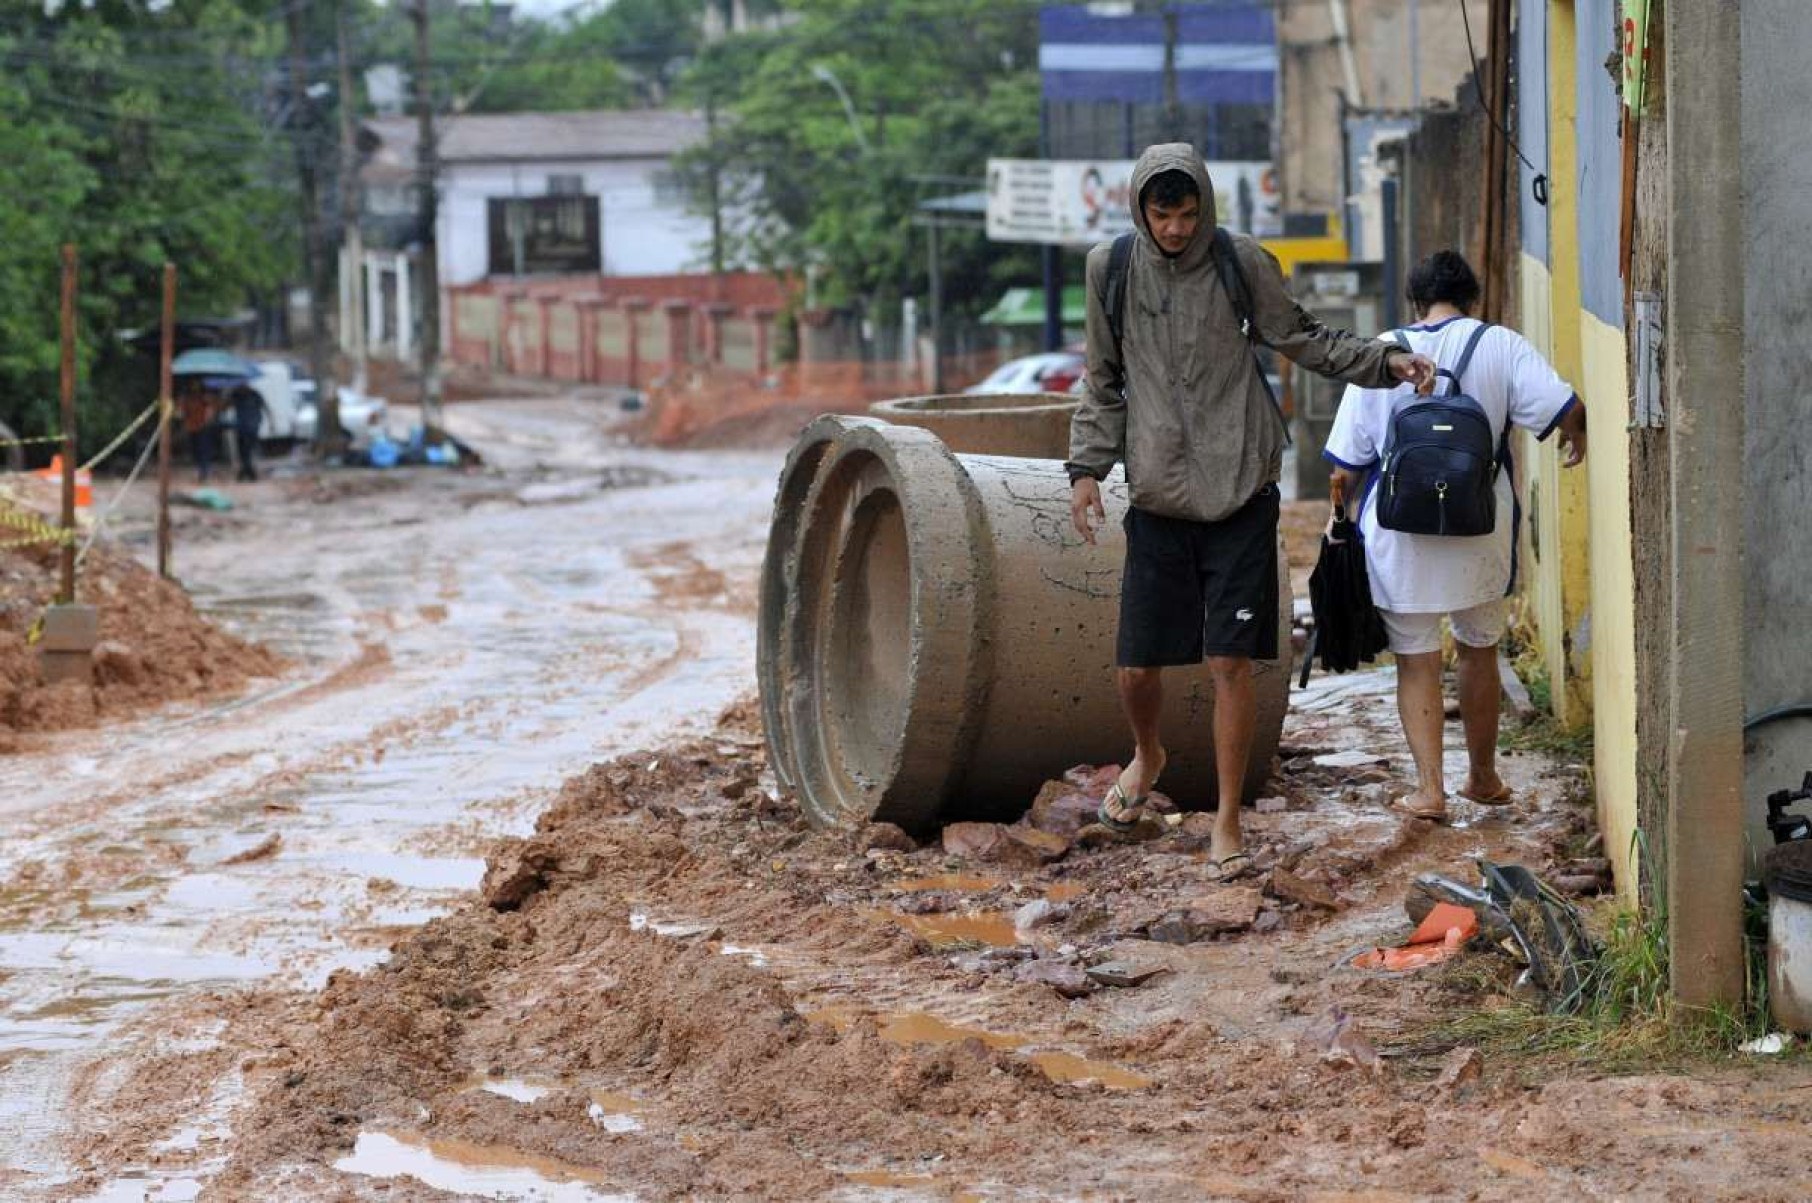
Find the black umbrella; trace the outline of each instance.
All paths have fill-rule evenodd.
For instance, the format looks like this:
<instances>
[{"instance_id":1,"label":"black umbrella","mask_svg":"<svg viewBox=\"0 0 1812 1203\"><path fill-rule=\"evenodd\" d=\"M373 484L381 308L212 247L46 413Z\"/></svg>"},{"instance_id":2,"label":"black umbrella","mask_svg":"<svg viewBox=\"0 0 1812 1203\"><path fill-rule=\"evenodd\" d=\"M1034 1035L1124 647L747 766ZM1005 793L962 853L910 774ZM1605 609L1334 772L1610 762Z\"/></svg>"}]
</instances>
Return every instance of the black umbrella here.
<instances>
[{"instance_id":1,"label":"black umbrella","mask_svg":"<svg viewBox=\"0 0 1812 1203\"><path fill-rule=\"evenodd\" d=\"M1305 656L1300 683L1305 685L1317 653L1324 671L1345 672L1356 669L1361 661L1369 662L1388 646L1387 634L1372 598L1364 548L1355 523L1347 517L1344 507L1336 502L1331 530L1322 537L1318 560L1310 579L1310 595L1315 624L1313 640Z\"/></svg>"}]
</instances>

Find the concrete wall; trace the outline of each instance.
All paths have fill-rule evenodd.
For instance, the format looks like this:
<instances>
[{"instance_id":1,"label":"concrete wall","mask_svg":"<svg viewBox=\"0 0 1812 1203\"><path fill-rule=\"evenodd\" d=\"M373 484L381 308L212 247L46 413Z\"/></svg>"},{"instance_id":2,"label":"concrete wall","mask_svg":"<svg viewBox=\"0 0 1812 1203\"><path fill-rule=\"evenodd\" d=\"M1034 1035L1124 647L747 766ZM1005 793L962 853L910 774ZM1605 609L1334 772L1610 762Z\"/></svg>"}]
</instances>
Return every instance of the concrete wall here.
<instances>
[{"instance_id":1,"label":"concrete wall","mask_svg":"<svg viewBox=\"0 0 1812 1203\"><path fill-rule=\"evenodd\" d=\"M1780 705L1812 700L1812 455L1812 354L1808 354L1808 330L1812 330L1812 244L1805 235L1812 215L1812 79L1804 64L1812 39L1805 0L1747 0L1742 9L1743 98L1742 119L1743 186L1747 201L1745 316L1746 399L1745 478L1747 493L1745 592L1745 709L1751 716ZM1812 722L1796 720L1759 729L1749 739L1747 796L1755 812L1765 792L1795 784L1812 765Z\"/></svg>"},{"instance_id":2,"label":"concrete wall","mask_svg":"<svg viewBox=\"0 0 1812 1203\"><path fill-rule=\"evenodd\" d=\"M699 268L711 235L708 220L690 215L682 201L657 196L656 175L667 169L667 160L648 159L584 164L450 164L445 171L438 230L442 287L458 287L487 277L489 265L488 202L491 198L546 195L549 175L581 175L585 193L599 197L602 275L666 275Z\"/></svg>"},{"instance_id":3,"label":"concrete wall","mask_svg":"<svg viewBox=\"0 0 1812 1203\"><path fill-rule=\"evenodd\" d=\"M1284 207L1289 213L1339 212L1344 202L1341 108L1336 92L1344 88L1344 77L1327 0L1279 0L1277 7L1280 76L1279 159ZM1410 14L1415 13L1422 102L1450 99L1459 80L1470 70L1458 4L1450 0L1346 0L1364 107L1407 110L1416 106L1410 50ZM1475 4L1474 38L1483 37L1482 4Z\"/></svg>"}]
</instances>

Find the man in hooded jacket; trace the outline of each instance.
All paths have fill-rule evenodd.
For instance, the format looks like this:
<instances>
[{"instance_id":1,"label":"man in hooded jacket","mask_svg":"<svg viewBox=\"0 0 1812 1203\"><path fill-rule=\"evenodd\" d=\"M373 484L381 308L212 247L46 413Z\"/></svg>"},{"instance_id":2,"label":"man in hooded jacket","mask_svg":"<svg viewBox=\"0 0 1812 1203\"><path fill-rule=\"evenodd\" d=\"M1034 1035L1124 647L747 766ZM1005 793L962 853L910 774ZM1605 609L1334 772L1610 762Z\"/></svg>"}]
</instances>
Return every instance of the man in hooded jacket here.
<instances>
[{"instance_id":1,"label":"man in hooded jacket","mask_svg":"<svg viewBox=\"0 0 1812 1203\"><path fill-rule=\"evenodd\" d=\"M1124 281L1121 334L1114 338L1105 299L1111 244L1094 247L1087 259L1087 370L1085 396L1072 422L1069 467L1074 525L1091 544L1104 515L1099 484L1117 462L1124 462L1130 494L1117 652L1119 693L1135 739L1135 755L1101 805L1102 822L1119 829L1135 823L1166 761L1159 730L1163 667L1208 661L1214 686L1213 731L1219 804L1211 853L1222 877L1236 874L1244 858L1238 813L1256 713L1251 661L1277 658L1277 534L1284 421L1254 362L1246 331L1215 263L1215 195L1203 161L1191 144L1150 146L1136 163L1131 188L1137 232ZM1251 335L1308 370L1363 387L1432 386L1434 364L1401 348L1328 328L1289 297L1277 261L1254 239L1236 234L1230 240L1250 298Z\"/></svg>"}]
</instances>

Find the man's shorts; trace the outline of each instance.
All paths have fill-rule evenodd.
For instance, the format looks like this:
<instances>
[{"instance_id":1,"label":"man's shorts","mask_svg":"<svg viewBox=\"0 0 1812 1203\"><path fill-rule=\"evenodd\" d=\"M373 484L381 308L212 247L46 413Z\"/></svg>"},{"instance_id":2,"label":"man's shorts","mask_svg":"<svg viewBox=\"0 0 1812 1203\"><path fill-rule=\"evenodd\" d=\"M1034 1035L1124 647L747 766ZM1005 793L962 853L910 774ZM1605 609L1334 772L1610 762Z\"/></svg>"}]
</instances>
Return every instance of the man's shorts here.
<instances>
[{"instance_id":1,"label":"man's shorts","mask_svg":"<svg viewBox=\"0 0 1812 1203\"><path fill-rule=\"evenodd\" d=\"M1379 611L1388 634L1390 652L1399 656L1442 651L1440 624L1443 616L1440 612L1405 612ZM1451 613L1449 617L1456 642L1472 648L1491 648L1501 641L1506 629L1505 605L1501 598Z\"/></svg>"},{"instance_id":2,"label":"man's shorts","mask_svg":"<svg viewBox=\"0 0 1812 1203\"><path fill-rule=\"evenodd\" d=\"M1275 485L1266 485L1236 512L1217 522L1202 522L1169 517L1134 508L1125 517L1126 548L1116 660L1120 667L1158 667L1194 664L1213 656L1269 660L1276 659L1279 604L1276 550L1280 498Z\"/></svg>"}]
</instances>

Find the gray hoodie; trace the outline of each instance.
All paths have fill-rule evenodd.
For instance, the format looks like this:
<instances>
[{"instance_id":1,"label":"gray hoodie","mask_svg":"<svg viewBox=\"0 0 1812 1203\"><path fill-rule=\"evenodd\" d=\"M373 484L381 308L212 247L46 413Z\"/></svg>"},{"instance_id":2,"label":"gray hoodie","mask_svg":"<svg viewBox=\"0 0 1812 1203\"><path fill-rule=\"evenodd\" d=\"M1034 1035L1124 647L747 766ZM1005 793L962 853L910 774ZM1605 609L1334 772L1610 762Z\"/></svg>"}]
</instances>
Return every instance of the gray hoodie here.
<instances>
[{"instance_id":1,"label":"gray hoodie","mask_svg":"<svg viewBox=\"0 0 1812 1203\"><path fill-rule=\"evenodd\" d=\"M1133 506L1166 516L1215 522L1229 515L1280 474L1284 424L1260 381L1231 300L1222 287L1211 253L1216 219L1213 189L1202 158L1188 143L1150 146L1137 162L1130 189L1138 233L1128 267L1121 347L1116 351L1103 300L1111 244L1095 246L1087 258L1087 379L1084 399L1072 421L1069 465L1073 476L1104 477L1117 461L1125 461ZM1399 348L1326 327L1289 297L1276 259L1253 238L1234 234L1233 244L1251 294L1254 324L1260 340L1305 368L1361 387L1391 387L1386 359ZM1162 253L1146 225L1138 198L1154 176L1173 169L1192 174L1202 197L1203 218L1189 247L1173 259Z\"/></svg>"}]
</instances>

